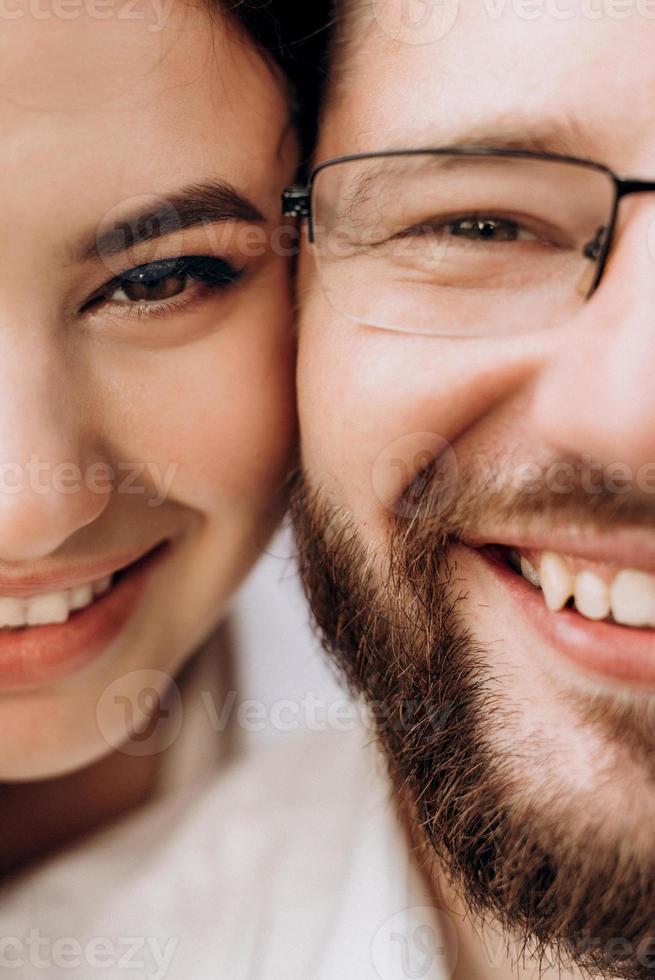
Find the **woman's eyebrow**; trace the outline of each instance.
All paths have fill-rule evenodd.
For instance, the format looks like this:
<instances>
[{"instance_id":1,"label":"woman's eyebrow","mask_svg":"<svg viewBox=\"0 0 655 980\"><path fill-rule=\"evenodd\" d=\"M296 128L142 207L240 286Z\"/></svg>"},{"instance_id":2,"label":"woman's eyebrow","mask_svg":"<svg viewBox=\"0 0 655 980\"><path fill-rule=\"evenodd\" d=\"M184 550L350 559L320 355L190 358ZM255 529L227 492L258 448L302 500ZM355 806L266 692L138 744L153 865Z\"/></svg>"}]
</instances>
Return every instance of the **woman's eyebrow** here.
<instances>
[{"instance_id":1,"label":"woman's eyebrow","mask_svg":"<svg viewBox=\"0 0 655 980\"><path fill-rule=\"evenodd\" d=\"M72 250L72 260L77 264L113 256L142 243L154 240L194 226L233 220L250 223L264 223L266 219L256 205L227 182L212 180L190 185L178 191L155 198L156 204L120 218L108 225L101 224L96 232L86 235Z\"/></svg>"}]
</instances>

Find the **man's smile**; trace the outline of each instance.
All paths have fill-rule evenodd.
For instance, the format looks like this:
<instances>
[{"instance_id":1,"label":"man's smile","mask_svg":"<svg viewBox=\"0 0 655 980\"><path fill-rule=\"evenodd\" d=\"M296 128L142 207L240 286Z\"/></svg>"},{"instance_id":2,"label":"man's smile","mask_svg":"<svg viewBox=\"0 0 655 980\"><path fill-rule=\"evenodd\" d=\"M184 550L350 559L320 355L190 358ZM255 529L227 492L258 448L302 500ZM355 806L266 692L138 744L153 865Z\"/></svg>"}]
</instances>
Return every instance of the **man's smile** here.
<instances>
[{"instance_id":1,"label":"man's smile","mask_svg":"<svg viewBox=\"0 0 655 980\"><path fill-rule=\"evenodd\" d=\"M558 653L562 654L584 670L623 682L655 686L655 576L637 568L623 568L607 563L592 563L575 555L500 546L486 546L480 549L466 550L471 555L479 555L502 589L517 607L518 614Z\"/></svg>"},{"instance_id":2,"label":"man's smile","mask_svg":"<svg viewBox=\"0 0 655 980\"><path fill-rule=\"evenodd\" d=\"M541 590L547 607L554 612L573 606L579 614L590 620L610 620L619 625L634 627L655 627L655 576L635 568L617 568L607 564L593 566L573 555L562 555L555 552L511 549L507 555L510 565L536 588Z\"/></svg>"}]
</instances>

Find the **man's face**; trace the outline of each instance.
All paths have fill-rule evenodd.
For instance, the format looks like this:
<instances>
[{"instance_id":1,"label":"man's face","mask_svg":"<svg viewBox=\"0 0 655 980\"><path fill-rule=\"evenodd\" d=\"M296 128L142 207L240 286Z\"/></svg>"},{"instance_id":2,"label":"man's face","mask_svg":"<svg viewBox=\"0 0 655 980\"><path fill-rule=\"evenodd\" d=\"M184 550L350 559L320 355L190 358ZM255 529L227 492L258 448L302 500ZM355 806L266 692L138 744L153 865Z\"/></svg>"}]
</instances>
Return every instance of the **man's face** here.
<instances>
[{"instance_id":1,"label":"man's face","mask_svg":"<svg viewBox=\"0 0 655 980\"><path fill-rule=\"evenodd\" d=\"M339 313L321 283L310 246L303 255L299 386L304 482L295 504L306 584L327 639L354 685L377 703L381 734L397 781L411 788L410 806L434 843L444 866L476 911L496 913L505 925L598 970L625 977L651 976L648 940L655 932L655 856L650 821L655 814L655 576L655 491L654 412L655 195L643 194L621 202L616 242L600 289L551 329L467 337L415 334L363 325ZM655 18L637 4L494 4L464 0L451 27L431 38L424 24L400 32L402 3L363 5L351 25L341 88L328 107L316 160L395 148L454 146L483 138L486 144L546 148L601 162L617 172L640 177L655 176ZM516 570L520 559L542 573L543 592Z\"/></svg>"}]
</instances>

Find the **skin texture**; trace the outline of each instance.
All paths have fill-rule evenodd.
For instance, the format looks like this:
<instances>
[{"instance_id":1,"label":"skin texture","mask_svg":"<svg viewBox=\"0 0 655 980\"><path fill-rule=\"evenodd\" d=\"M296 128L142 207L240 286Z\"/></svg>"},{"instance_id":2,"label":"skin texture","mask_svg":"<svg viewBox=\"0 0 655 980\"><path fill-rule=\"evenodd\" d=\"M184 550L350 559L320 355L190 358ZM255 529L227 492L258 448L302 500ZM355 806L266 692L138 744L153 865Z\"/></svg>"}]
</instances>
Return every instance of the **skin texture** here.
<instances>
[{"instance_id":1,"label":"skin texture","mask_svg":"<svg viewBox=\"0 0 655 980\"><path fill-rule=\"evenodd\" d=\"M655 390L649 379L655 348L652 326L653 258L648 246L655 205L651 195L623 203L617 243L600 291L562 328L527 337L466 339L414 336L358 326L336 313L320 288L310 248L305 248L301 270L302 313L298 380L305 485L296 507L307 584L319 620L354 688L396 710L402 697L415 705L446 704L458 723L441 730L445 741L432 740L421 714L405 737L381 734L395 775L410 792L409 808L416 821L415 800L424 793L418 815L439 853L458 896L453 902L493 916L543 948L600 921L578 915L588 906L610 912L597 934L605 940L626 937L633 952L652 929L653 854L649 827L655 806L648 746L652 747L652 692L578 670L535 629L475 550L461 543L476 536L491 540L512 519L519 531L530 507L514 498L507 482L498 497L486 498L480 460L493 467L509 455L514 464L589 455L605 466L620 461L634 472L652 460ZM531 149L531 134L558 123L568 138L551 149L599 160L620 172L648 176L655 168L652 108L628 93L654 91L655 72L647 57L655 39L655 23L641 16L592 18L572 3L573 17L522 17L509 5L495 18L482 3L465 0L451 29L436 41L420 44L394 39L386 21L364 13L355 21L323 124L317 161L348 153L459 143L472 131L511 137ZM653 517L652 500L602 498L598 507L579 493L567 503L536 508L531 523L547 537L587 526L589 540L610 559L615 544L607 535L633 526L649 542ZM405 511L401 505L426 462L450 445L464 488L464 514L443 504ZM530 844L536 842L563 872L552 917L530 906L545 878ZM512 816L509 837L489 835L489 867L480 868L465 847L491 816ZM462 977L511 975L509 958L491 968L468 934ZM650 976L644 963L593 950L594 968L616 976ZM433 486L428 478L409 499L430 503ZM532 893L512 886L511 868L522 870ZM509 877L489 874L494 854Z\"/></svg>"},{"instance_id":2,"label":"skin texture","mask_svg":"<svg viewBox=\"0 0 655 980\"><path fill-rule=\"evenodd\" d=\"M135 702L144 679L130 672L151 669L161 672L151 683L160 693L222 617L226 603L267 540L283 508L285 477L295 434L292 382L293 355L288 260L269 243L279 215L279 189L293 177L296 153L283 84L237 33L201 8L180 4L172 6L163 30L154 30L146 8L137 7L135 17L97 21L83 13L71 20L22 17L4 26L0 40L1 221L4 231L0 252L0 450L2 461L23 464L35 453L47 466L109 464L116 472L128 461L142 464L134 492L81 490L75 493L25 491L0 497L0 574L73 568L77 563L151 548L165 536L174 543L125 630L101 659L62 681L27 690L0 692L0 780L40 780L83 769L107 756L120 739L120 718L111 714L99 725L97 709L108 686L119 682L121 695ZM254 257L237 236L248 224L203 225L122 254L81 262L73 255L76 243L155 198L164 200L184 187L212 179L227 181L263 214L264 248ZM114 275L155 258L222 254L224 232L229 237L231 261L248 269L235 294L196 293L195 306L156 317L126 317L108 303L83 312L84 303ZM171 477L160 506L152 506L157 472ZM132 762L122 756L128 782Z\"/></svg>"}]
</instances>

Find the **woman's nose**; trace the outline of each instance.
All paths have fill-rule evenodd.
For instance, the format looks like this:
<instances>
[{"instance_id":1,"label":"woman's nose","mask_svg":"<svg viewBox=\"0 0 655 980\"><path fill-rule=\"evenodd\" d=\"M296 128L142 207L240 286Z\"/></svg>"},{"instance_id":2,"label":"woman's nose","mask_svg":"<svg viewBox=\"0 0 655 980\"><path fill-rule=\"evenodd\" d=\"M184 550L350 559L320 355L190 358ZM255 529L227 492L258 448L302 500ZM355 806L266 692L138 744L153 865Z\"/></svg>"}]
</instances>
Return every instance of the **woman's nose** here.
<instances>
[{"instance_id":1,"label":"woman's nose","mask_svg":"<svg viewBox=\"0 0 655 980\"><path fill-rule=\"evenodd\" d=\"M98 480L98 463L103 462L93 447L99 445L99 436L89 424L89 392L85 391L63 346L46 337L42 331L4 330L0 322L0 561L34 560L52 554L79 530L97 520L107 506L110 490L107 480Z\"/></svg>"}]
</instances>

